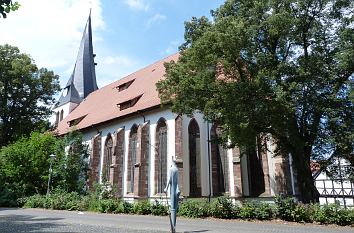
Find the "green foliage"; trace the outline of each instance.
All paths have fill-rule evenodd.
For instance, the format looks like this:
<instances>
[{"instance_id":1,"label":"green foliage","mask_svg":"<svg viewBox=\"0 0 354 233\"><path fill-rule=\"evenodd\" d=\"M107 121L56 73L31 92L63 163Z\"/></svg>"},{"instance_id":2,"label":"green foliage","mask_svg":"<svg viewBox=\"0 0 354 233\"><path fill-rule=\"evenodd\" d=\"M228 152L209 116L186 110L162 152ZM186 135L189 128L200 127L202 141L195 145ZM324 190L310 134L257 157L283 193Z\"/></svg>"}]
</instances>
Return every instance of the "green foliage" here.
<instances>
[{"instance_id":1,"label":"green foliage","mask_svg":"<svg viewBox=\"0 0 354 233\"><path fill-rule=\"evenodd\" d=\"M301 200L306 203L317 200L318 192L314 186L308 160L312 158L321 160L330 154L347 157L352 154L354 145L354 121L353 84L354 62L352 58L354 53L354 39L353 18L354 0L333 0L319 1L297 0L275 1L253 0L228 0L212 13L212 21L206 17L194 18L186 23L185 41L181 47L181 54L178 61L165 64L167 77L156 85L163 104L171 104L173 112L192 116L195 111L200 111L209 122L217 122L223 133L224 142L231 141L233 145L244 147L252 145L256 137L263 134L270 134L276 142L278 155L292 155L301 194Z\"/></svg>"},{"instance_id":2,"label":"green foliage","mask_svg":"<svg viewBox=\"0 0 354 233\"><path fill-rule=\"evenodd\" d=\"M275 210L274 206L264 202L248 201L243 203L239 210L239 217L243 219L252 219L265 220L269 220L273 218L275 214L274 215Z\"/></svg>"},{"instance_id":3,"label":"green foliage","mask_svg":"<svg viewBox=\"0 0 354 233\"><path fill-rule=\"evenodd\" d=\"M44 204L46 203L46 197L42 195L37 194L32 196L31 196L27 198L23 198L21 199L21 203L23 203L23 207L28 208L43 208L48 205Z\"/></svg>"},{"instance_id":4,"label":"green foliage","mask_svg":"<svg viewBox=\"0 0 354 233\"><path fill-rule=\"evenodd\" d=\"M256 219L261 220L269 220L274 218L278 218L289 221L304 222L317 222L323 224L351 225L354 226L354 209L345 209L336 204L320 206L317 204L307 204L297 203L292 199L286 198L281 201L279 197L275 205L257 201L245 202L240 206L235 206L229 198L225 197L218 197L211 204L204 200L187 200L182 202L178 211L179 216L194 218L200 218L211 217L227 219L235 219L240 218L250 220ZM99 194L94 192L84 196L74 192L69 193L62 190L57 189L50 195L46 196L37 194L30 197L21 198L18 202L26 208L36 208L59 209L87 211L92 211L104 213L112 213L116 214L120 213L145 215L150 214L161 216L168 216L168 207L156 201L152 205L149 200L138 201L133 204L116 198L101 199ZM284 209L287 207L291 208L288 210Z\"/></svg>"},{"instance_id":5,"label":"green foliage","mask_svg":"<svg viewBox=\"0 0 354 233\"><path fill-rule=\"evenodd\" d=\"M236 217L236 208L232 202L231 199L228 198L223 196L224 197L219 197L212 201L211 205L210 206L210 213L212 217L226 219L231 219Z\"/></svg>"},{"instance_id":6,"label":"green foliage","mask_svg":"<svg viewBox=\"0 0 354 233\"><path fill-rule=\"evenodd\" d=\"M0 206L15 206L18 204L16 200L21 197L30 196L34 194L46 194L49 175L50 157L50 153L57 156L52 162L53 173L52 178L51 187L55 189L65 190L67 192L77 192L82 194L86 192L85 188L86 186L88 163L87 158L88 154L86 145L83 144L81 135L76 132L71 133L63 139L57 138L51 133L45 133L33 132L28 138L24 137L14 143L2 148L0 152ZM73 148L65 154L65 147Z\"/></svg>"},{"instance_id":7,"label":"green foliage","mask_svg":"<svg viewBox=\"0 0 354 233\"><path fill-rule=\"evenodd\" d=\"M10 13L10 11L14 11L18 9L20 6L20 4L16 1L17 2L13 2L10 0L0 0L0 17L6 18L8 13Z\"/></svg>"},{"instance_id":8,"label":"green foliage","mask_svg":"<svg viewBox=\"0 0 354 233\"><path fill-rule=\"evenodd\" d=\"M337 204L330 204L328 205L320 206L318 205L315 211L315 221L324 224L338 224L342 225L347 222L342 222L343 218L346 214L346 212L344 211L340 211L341 209L339 205ZM344 216L341 215L343 214Z\"/></svg>"},{"instance_id":9,"label":"green foliage","mask_svg":"<svg viewBox=\"0 0 354 233\"><path fill-rule=\"evenodd\" d=\"M3 207L14 207L18 206L19 202L18 204L17 198L21 196L22 190L22 188L17 183L11 184L5 181L7 180L3 179L0 179L0 206Z\"/></svg>"},{"instance_id":10,"label":"green foliage","mask_svg":"<svg viewBox=\"0 0 354 233\"><path fill-rule=\"evenodd\" d=\"M290 197L285 197L285 198L281 196L277 196L275 199L275 203L277 207L277 217L283 220L289 221L293 221L293 213L297 205L297 204L294 198Z\"/></svg>"},{"instance_id":11,"label":"green foliage","mask_svg":"<svg viewBox=\"0 0 354 233\"><path fill-rule=\"evenodd\" d=\"M207 201L203 200L186 200L181 203L178 210L178 215L181 216L193 218L201 218L208 217L209 215L209 205Z\"/></svg>"},{"instance_id":12,"label":"green foliage","mask_svg":"<svg viewBox=\"0 0 354 233\"><path fill-rule=\"evenodd\" d=\"M7 196L12 199L12 202L18 198L38 193L42 194L46 192L47 186L49 164L50 160L48 155L56 152L57 140L51 133L46 133L42 134L35 132L28 138L22 138L15 143L1 149L0 152L0 173L5 179L0 179L0 196Z\"/></svg>"},{"instance_id":13,"label":"green foliage","mask_svg":"<svg viewBox=\"0 0 354 233\"><path fill-rule=\"evenodd\" d=\"M122 207L123 205L123 213L134 213L133 208L133 204L128 202L123 202Z\"/></svg>"},{"instance_id":14,"label":"green foliage","mask_svg":"<svg viewBox=\"0 0 354 233\"><path fill-rule=\"evenodd\" d=\"M98 211L102 213L123 213L124 211L124 209L123 209L120 201L119 200L111 199L101 199L99 203Z\"/></svg>"},{"instance_id":15,"label":"green foliage","mask_svg":"<svg viewBox=\"0 0 354 233\"><path fill-rule=\"evenodd\" d=\"M0 148L19 139L23 136L29 136L32 131L38 131L49 128L49 124L46 120L51 114L51 107L55 100L54 96L60 89L58 75L44 68L39 69L29 55L20 53L19 48L7 45L0 45Z\"/></svg>"},{"instance_id":16,"label":"green foliage","mask_svg":"<svg viewBox=\"0 0 354 233\"><path fill-rule=\"evenodd\" d=\"M312 205L305 205L300 203L296 205L296 206L292 213L293 221L298 222L309 222L309 223L313 222L315 212L314 211L314 206Z\"/></svg>"},{"instance_id":17,"label":"green foliage","mask_svg":"<svg viewBox=\"0 0 354 233\"><path fill-rule=\"evenodd\" d=\"M63 140L58 140L59 145L56 152L57 156L53 166L52 187L57 187L68 192L73 192L86 193L86 182L88 178L88 158L89 154L87 145L82 142L82 134L77 131L73 131L65 136ZM66 147L68 149L67 153L64 153Z\"/></svg>"},{"instance_id":18,"label":"green foliage","mask_svg":"<svg viewBox=\"0 0 354 233\"><path fill-rule=\"evenodd\" d=\"M155 200L154 204L151 207L151 214L154 215L160 216L164 216L168 215L168 207L159 202L160 201Z\"/></svg>"},{"instance_id":19,"label":"green foliage","mask_svg":"<svg viewBox=\"0 0 354 233\"><path fill-rule=\"evenodd\" d=\"M142 201L138 201L133 204L133 213L141 215L147 215L151 214L151 208L152 208L151 204L149 200L144 200Z\"/></svg>"}]
</instances>

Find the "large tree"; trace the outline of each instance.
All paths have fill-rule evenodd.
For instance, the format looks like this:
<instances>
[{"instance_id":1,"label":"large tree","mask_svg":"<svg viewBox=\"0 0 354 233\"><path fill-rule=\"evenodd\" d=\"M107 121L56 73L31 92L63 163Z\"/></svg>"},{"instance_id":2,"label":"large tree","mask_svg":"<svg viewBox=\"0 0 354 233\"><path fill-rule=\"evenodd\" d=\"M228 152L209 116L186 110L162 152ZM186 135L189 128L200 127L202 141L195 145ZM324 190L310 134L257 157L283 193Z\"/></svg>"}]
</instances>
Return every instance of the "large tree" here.
<instances>
[{"instance_id":1,"label":"large tree","mask_svg":"<svg viewBox=\"0 0 354 233\"><path fill-rule=\"evenodd\" d=\"M83 193L86 191L86 186L88 166L88 156L87 147L82 140L82 135L75 130L64 137L56 137L53 133L47 132L46 133L32 132L29 137L23 137L15 142L0 149L0 206L17 205L17 198L37 194L45 194L48 188L49 170L51 159L49 155L53 153L56 157L52 162L52 177L50 185L51 189L60 189L69 192L73 191ZM67 152L65 148L70 148Z\"/></svg>"},{"instance_id":2,"label":"large tree","mask_svg":"<svg viewBox=\"0 0 354 233\"><path fill-rule=\"evenodd\" d=\"M354 51L354 2L350 0L228 0L212 13L212 21L205 17L195 18L185 24L185 43L180 47L181 55L178 62L166 63L166 79L158 83L157 87L163 103L171 103L173 111L190 115L197 111L202 112L207 120L217 122L228 139L236 145L243 146L251 145L257 135L271 134L276 142L278 156L291 154L298 175L297 181L301 194L301 200L305 202L316 201L318 193L314 185L310 168L310 159L345 155L348 159L353 151L354 112L353 95Z\"/></svg>"},{"instance_id":3,"label":"large tree","mask_svg":"<svg viewBox=\"0 0 354 233\"><path fill-rule=\"evenodd\" d=\"M8 45L0 45L0 148L5 145L19 138L23 135L28 135L32 131L43 127L47 118L51 113L50 107L54 100L53 96L60 88L57 75L46 69L38 69L33 60L26 54L20 53L19 48Z\"/></svg>"},{"instance_id":4,"label":"large tree","mask_svg":"<svg viewBox=\"0 0 354 233\"><path fill-rule=\"evenodd\" d=\"M20 6L20 5L17 1L13 2L11 1L13 0L0 0L0 17L6 18L8 13L11 11L13 11L17 10Z\"/></svg>"}]
</instances>

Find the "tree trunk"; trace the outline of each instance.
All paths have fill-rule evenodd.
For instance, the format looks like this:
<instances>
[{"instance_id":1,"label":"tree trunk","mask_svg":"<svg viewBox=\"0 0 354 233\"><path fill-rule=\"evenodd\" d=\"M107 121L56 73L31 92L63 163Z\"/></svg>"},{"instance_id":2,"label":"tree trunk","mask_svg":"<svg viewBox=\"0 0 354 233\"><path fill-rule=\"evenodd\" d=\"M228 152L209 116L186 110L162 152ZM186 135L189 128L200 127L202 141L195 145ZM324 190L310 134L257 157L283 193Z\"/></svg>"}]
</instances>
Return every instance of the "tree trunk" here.
<instances>
[{"instance_id":1,"label":"tree trunk","mask_svg":"<svg viewBox=\"0 0 354 233\"><path fill-rule=\"evenodd\" d=\"M319 193L315 185L310 167L310 155L306 155L305 156L304 151L299 150L296 150L296 152L292 153L293 157L293 161L297 172L297 183L300 193L299 200L304 203L318 202L319 200Z\"/></svg>"}]
</instances>

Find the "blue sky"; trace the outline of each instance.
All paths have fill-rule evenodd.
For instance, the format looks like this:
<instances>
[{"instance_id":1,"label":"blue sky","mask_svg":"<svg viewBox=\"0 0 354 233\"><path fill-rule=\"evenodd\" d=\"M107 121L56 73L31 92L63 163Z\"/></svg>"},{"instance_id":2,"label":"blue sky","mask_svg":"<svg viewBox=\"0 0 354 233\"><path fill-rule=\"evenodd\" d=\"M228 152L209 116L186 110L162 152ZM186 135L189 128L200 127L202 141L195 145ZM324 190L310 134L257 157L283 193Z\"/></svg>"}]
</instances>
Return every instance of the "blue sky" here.
<instances>
[{"instance_id":1,"label":"blue sky","mask_svg":"<svg viewBox=\"0 0 354 233\"><path fill-rule=\"evenodd\" d=\"M99 87L106 85L154 62L176 52L179 45L183 42L184 28L184 21L190 20L194 16L199 17L203 15L210 17L210 10L215 9L222 4L224 0L49 0L17 0L22 6L18 11L10 14L7 19L0 19L0 44L8 43L19 47L22 52L30 54L39 67L46 67L60 75L60 85L65 85L73 68L82 33L87 19L90 7L92 7L92 16L94 51L97 55L96 60L98 64L96 68L96 76Z\"/></svg>"}]
</instances>

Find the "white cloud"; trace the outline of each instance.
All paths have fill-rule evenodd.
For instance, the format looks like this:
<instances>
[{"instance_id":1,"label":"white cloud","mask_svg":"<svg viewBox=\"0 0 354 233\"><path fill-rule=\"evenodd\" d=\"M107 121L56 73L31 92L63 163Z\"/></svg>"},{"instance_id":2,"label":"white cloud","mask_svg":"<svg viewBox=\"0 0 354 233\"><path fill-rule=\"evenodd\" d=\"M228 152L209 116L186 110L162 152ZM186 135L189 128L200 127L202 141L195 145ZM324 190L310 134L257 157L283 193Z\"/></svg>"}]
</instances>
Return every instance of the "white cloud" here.
<instances>
[{"instance_id":1,"label":"white cloud","mask_svg":"<svg viewBox=\"0 0 354 233\"><path fill-rule=\"evenodd\" d=\"M94 43L102 39L97 31L104 30L105 26L103 19L100 0L51 0L50 3L46 0L35 0L33 1L21 1L21 6L17 11L10 13L5 20L1 20L0 27L1 34L0 39L0 44L7 43L19 47L20 51L31 55L39 67L45 67L51 69L60 74L72 67L75 60L86 21L88 17L90 6L92 9L92 17L93 37ZM68 78L65 74L61 79L61 84L65 84Z\"/></svg>"},{"instance_id":2,"label":"white cloud","mask_svg":"<svg viewBox=\"0 0 354 233\"><path fill-rule=\"evenodd\" d=\"M174 40L176 41L171 41L166 49L162 52L159 54L166 56L166 55L170 55L177 52L178 50L178 48L181 43L180 41Z\"/></svg>"},{"instance_id":3,"label":"white cloud","mask_svg":"<svg viewBox=\"0 0 354 233\"><path fill-rule=\"evenodd\" d=\"M135 64L136 62L134 60L127 57L121 56L107 56L102 59L102 61L103 63L109 65L119 65L130 66Z\"/></svg>"},{"instance_id":4,"label":"white cloud","mask_svg":"<svg viewBox=\"0 0 354 233\"><path fill-rule=\"evenodd\" d=\"M137 70L141 68L142 66L139 61L126 55L104 55L104 54L97 58L98 66L100 67L104 67L101 71L101 75L96 77L99 84L99 87L101 87L111 83L132 73L132 72Z\"/></svg>"},{"instance_id":5,"label":"white cloud","mask_svg":"<svg viewBox=\"0 0 354 233\"><path fill-rule=\"evenodd\" d=\"M166 16L161 14L155 14L155 15L146 21L146 28L150 28L152 25L152 24L162 21L166 19Z\"/></svg>"},{"instance_id":6,"label":"white cloud","mask_svg":"<svg viewBox=\"0 0 354 233\"><path fill-rule=\"evenodd\" d=\"M143 0L125 0L124 3L128 5L131 9L141 11L141 10L144 11L148 11L150 8L148 4Z\"/></svg>"}]
</instances>

